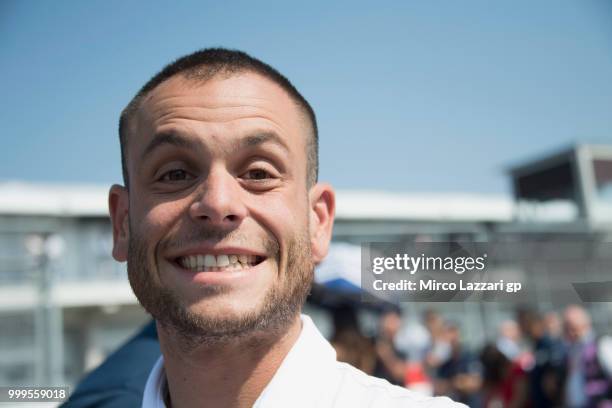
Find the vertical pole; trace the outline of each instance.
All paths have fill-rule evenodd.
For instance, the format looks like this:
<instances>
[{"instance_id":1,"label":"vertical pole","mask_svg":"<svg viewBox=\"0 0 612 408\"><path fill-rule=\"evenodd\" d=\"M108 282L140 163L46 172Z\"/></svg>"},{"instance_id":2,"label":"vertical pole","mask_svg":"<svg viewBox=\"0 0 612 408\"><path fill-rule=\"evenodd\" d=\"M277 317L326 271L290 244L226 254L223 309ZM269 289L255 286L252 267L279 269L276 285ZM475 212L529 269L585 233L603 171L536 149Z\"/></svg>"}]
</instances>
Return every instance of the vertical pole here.
<instances>
[{"instance_id":1,"label":"vertical pole","mask_svg":"<svg viewBox=\"0 0 612 408\"><path fill-rule=\"evenodd\" d=\"M50 259L47 253L42 253L38 258L39 271L37 280L38 298L35 326L37 350L36 367L36 378L37 384L42 386L63 385L64 379L63 367L64 363L63 352L63 314L59 304L58 306L53 298L53 280L51 276Z\"/></svg>"}]
</instances>

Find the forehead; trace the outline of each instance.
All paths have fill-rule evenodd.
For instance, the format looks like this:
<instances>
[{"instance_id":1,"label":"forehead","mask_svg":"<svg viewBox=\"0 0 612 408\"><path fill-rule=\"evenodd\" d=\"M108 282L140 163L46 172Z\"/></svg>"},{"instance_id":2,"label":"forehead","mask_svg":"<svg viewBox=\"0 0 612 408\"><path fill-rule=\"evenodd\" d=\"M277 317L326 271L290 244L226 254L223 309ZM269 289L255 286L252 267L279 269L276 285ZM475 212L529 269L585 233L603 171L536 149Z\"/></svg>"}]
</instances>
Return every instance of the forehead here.
<instances>
[{"instance_id":1,"label":"forehead","mask_svg":"<svg viewBox=\"0 0 612 408\"><path fill-rule=\"evenodd\" d=\"M139 142L143 142L142 137L150 137L165 127L195 127L208 125L207 130L213 131L217 129L243 130L242 128L257 127L273 131L283 138L290 147L305 148L305 141L308 130L307 120L302 110L286 91L274 82L263 76L252 72L243 72L230 75L219 74L206 80L187 78L179 74L161 83L146 96L134 116L134 126L131 133L139 135Z\"/></svg>"}]
</instances>

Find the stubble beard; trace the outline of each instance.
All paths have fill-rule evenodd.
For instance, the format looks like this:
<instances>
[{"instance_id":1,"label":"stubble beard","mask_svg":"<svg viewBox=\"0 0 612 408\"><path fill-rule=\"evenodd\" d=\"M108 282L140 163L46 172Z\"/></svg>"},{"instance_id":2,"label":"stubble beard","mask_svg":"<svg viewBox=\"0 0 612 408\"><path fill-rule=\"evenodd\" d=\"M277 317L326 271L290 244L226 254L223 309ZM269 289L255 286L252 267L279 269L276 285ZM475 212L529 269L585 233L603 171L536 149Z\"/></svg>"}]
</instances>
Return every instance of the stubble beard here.
<instances>
[{"instance_id":1,"label":"stubble beard","mask_svg":"<svg viewBox=\"0 0 612 408\"><path fill-rule=\"evenodd\" d=\"M258 305L254 305L248 312L238 316L210 316L204 313L196 313L188 308L177 293L162 285L152 276L153 268L159 271L156 265L151 265L147 252L146 241L131 228L129 246L127 267L130 284L137 298L146 311L151 314L164 329L175 336L185 349L191 349L200 346L214 346L247 339L257 342L258 337L275 337L285 332L295 320L312 286L314 265L308 240L308 231L297 234L287 243L287 256L286 269L282 271L277 243L274 241L276 263L279 269L279 274ZM222 292L224 288L211 287L203 296L213 296Z\"/></svg>"}]
</instances>

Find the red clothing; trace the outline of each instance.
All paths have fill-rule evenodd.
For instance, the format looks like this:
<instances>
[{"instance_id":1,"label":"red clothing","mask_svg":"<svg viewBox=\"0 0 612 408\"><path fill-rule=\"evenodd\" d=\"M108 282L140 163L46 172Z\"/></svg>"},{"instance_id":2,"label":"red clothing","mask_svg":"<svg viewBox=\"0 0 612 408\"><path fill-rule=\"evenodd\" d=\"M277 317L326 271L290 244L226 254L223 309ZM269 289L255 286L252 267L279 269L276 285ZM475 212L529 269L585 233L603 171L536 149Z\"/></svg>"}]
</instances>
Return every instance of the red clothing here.
<instances>
[{"instance_id":1,"label":"red clothing","mask_svg":"<svg viewBox=\"0 0 612 408\"><path fill-rule=\"evenodd\" d=\"M520 382L526 380L526 373L517 362L511 364L511 366L507 374L499 384L486 395L485 405L486 407L501 406L508 406L509 404L517 394L517 387Z\"/></svg>"}]
</instances>

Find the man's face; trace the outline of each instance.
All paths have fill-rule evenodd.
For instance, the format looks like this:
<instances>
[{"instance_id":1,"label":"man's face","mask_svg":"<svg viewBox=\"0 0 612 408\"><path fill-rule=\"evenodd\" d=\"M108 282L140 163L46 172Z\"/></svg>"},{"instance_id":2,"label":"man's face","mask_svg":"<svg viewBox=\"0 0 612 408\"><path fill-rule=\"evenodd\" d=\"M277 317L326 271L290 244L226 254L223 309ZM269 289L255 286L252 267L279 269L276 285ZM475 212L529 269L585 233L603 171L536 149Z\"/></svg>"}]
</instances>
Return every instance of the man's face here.
<instances>
[{"instance_id":1,"label":"man's face","mask_svg":"<svg viewBox=\"0 0 612 408\"><path fill-rule=\"evenodd\" d=\"M567 339L571 342L577 342L587 335L590 329L590 323L585 311L572 307L568 307L564 314L564 327Z\"/></svg>"},{"instance_id":2,"label":"man's face","mask_svg":"<svg viewBox=\"0 0 612 408\"><path fill-rule=\"evenodd\" d=\"M190 336L225 338L286 325L299 310L311 284L313 264L325 255L327 243L321 248L312 229L319 230L316 201L320 201L316 187L309 190L306 181L306 138L309 130L307 121L293 100L275 83L255 73L246 72L229 76L217 76L201 84L178 76L163 82L147 96L133 119L127 148L130 190L117 192L113 210L113 189L110 197L115 233L114 255L119 261L127 257L130 282L140 302L158 321ZM333 221L333 192L332 196L331 217Z\"/></svg>"}]
</instances>

